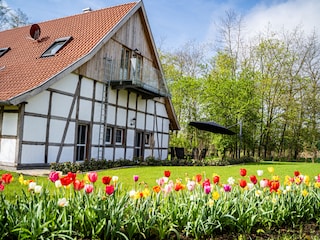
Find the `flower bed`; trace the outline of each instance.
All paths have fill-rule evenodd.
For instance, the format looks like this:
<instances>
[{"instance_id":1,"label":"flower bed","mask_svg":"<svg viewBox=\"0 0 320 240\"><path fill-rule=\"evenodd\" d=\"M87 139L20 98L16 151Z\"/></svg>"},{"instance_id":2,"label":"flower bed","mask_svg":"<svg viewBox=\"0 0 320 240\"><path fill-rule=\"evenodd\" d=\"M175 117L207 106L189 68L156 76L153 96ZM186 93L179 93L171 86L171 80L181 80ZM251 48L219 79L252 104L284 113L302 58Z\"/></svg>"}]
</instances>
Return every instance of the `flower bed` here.
<instances>
[{"instance_id":1,"label":"flower bed","mask_svg":"<svg viewBox=\"0 0 320 240\"><path fill-rule=\"evenodd\" d=\"M132 181L132 189L123 189L118 176L103 176L99 178L97 172L89 172L83 177L71 172L65 175L55 171L51 172L48 178L48 184L52 184L56 187L56 191L49 191L47 187L38 184L34 181L21 175L18 180L21 184L23 191L13 199L7 199L5 195L0 193L0 233L1 239L138 239L166 239L171 238L208 239L228 233L255 234L262 235L270 230L298 226L308 223L320 223L320 175L309 177L296 171L290 176L277 176L271 166L266 172L259 170L255 173L249 173L243 168L239 170L239 175L237 179L231 177L225 182L220 182L220 176L214 174L209 178L202 173L190 178L170 179L171 173L168 169L156 179L154 186L148 186L138 175L134 175ZM0 192L5 188L10 188L10 183L14 181L10 172L2 175L0 182ZM101 181L105 185L103 189L96 187L97 181Z\"/></svg>"}]
</instances>

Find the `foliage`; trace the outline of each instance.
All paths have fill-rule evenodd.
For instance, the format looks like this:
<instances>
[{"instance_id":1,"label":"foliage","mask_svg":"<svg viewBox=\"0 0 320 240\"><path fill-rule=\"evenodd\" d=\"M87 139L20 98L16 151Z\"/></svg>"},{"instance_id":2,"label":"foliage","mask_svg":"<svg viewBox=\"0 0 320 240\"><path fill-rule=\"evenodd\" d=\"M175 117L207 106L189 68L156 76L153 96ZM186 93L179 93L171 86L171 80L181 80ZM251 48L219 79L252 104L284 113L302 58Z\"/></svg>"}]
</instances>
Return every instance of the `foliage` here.
<instances>
[{"instance_id":1,"label":"foliage","mask_svg":"<svg viewBox=\"0 0 320 240\"><path fill-rule=\"evenodd\" d=\"M2 30L24 26L28 24L28 18L26 14L19 9L15 10L13 10L6 5L2 0L0 0L0 30Z\"/></svg>"},{"instance_id":2,"label":"foliage","mask_svg":"<svg viewBox=\"0 0 320 240\"><path fill-rule=\"evenodd\" d=\"M170 147L185 147L189 153L196 147L200 153L205 147L211 153L221 156L240 158L245 155L253 155L263 159L278 158L285 158L289 160L295 160L308 154L315 161L319 153L317 145L320 137L319 119L320 107L319 101L320 65L320 53L319 36L314 33L306 35L300 27L290 31L275 32L269 30L260 33L252 39L244 39L248 36L242 35L243 26L240 18L230 11L218 27L220 33L218 49L213 56L208 54L209 60L203 57L199 61L199 56L203 56L203 51L190 43L184 48L172 53L162 53L161 59L163 63L163 67L172 96L172 100L181 129L178 133L172 133ZM224 126L229 127L238 134L233 137L219 136L195 129L188 126L190 121L215 121Z\"/></svg>"},{"instance_id":3,"label":"foliage","mask_svg":"<svg viewBox=\"0 0 320 240\"><path fill-rule=\"evenodd\" d=\"M96 187L99 175L95 172L91 172L83 176L70 173L63 175L53 172L49 175L50 184L55 185L57 189L52 191L43 186L38 187L37 183L20 176L19 181L23 190L14 199L8 200L4 192L0 193L0 233L1 239L175 239L183 238L194 239L208 239L223 235L232 236L239 234L243 236L252 234L262 237L266 234L279 229L291 227L297 230L306 223L315 223L320 221L320 174L316 177L305 175L296 170L289 176L280 176L275 173L276 169L268 167L268 171L261 171L252 172L245 168L241 168L237 178L230 177L223 181L221 176L214 174L211 179L202 172L191 177L173 179L173 173L168 169L158 175L155 184L149 186L137 175L133 175L130 191L124 190L117 176L100 176L105 186L104 190ZM8 189L13 182L8 173L2 175L1 182ZM85 184L83 188L75 183L83 180Z\"/></svg>"},{"instance_id":4,"label":"foliage","mask_svg":"<svg viewBox=\"0 0 320 240\"><path fill-rule=\"evenodd\" d=\"M153 157L147 157L143 162L124 160L112 161L91 159L91 160L80 163L62 162L64 163L51 163L50 169L57 171L60 171L65 174L69 172L86 172L106 169L123 167L138 166L220 166L233 165L243 163L257 162L254 158L250 157L243 157L239 159L231 159L233 158L225 159L207 158L202 160L184 159L163 160L157 159Z\"/></svg>"}]
</instances>

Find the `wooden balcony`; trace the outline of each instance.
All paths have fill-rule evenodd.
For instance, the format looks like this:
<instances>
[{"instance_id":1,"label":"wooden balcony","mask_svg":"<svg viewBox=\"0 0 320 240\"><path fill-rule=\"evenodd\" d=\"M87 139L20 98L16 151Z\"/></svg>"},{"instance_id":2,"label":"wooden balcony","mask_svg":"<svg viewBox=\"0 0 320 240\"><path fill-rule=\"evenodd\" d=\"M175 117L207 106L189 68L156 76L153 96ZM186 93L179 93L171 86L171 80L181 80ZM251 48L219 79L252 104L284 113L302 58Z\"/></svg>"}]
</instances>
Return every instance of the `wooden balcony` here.
<instances>
[{"instance_id":1,"label":"wooden balcony","mask_svg":"<svg viewBox=\"0 0 320 240\"><path fill-rule=\"evenodd\" d=\"M115 61L113 60L109 70L107 72L108 79L110 86L114 89L125 89L136 93L140 95L144 98L150 99L156 97L166 97L170 96L170 95L166 86L166 83L160 71L150 66L132 67L135 65L131 64L131 66L125 68L121 67L120 61Z\"/></svg>"}]
</instances>

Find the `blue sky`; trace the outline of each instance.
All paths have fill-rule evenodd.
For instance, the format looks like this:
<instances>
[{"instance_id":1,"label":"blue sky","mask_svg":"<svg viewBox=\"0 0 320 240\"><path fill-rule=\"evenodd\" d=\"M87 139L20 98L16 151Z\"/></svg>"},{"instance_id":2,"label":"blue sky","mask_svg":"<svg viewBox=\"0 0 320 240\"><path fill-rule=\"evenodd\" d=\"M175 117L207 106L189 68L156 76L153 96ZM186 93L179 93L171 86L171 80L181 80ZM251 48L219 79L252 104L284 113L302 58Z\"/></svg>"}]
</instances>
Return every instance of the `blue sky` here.
<instances>
[{"instance_id":1,"label":"blue sky","mask_svg":"<svg viewBox=\"0 0 320 240\"><path fill-rule=\"evenodd\" d=\"M233 10L242 15L245 25L248 34L253 35L265 30L267 26L276 29L284 28L289 30L299 25L307 32L315 30L320 33L320 0L143 0L147 15L156 44L165 50L173 50L177 49L187 42L192 41L199 43L212 43L217 36L217 29L216 25L221 18L225 17L226 11ZM3 0L12 9L19 9L26 13L31 23L37 23L48 20L81 13L84 8L90 7L94 10L133 1L135 0Z\"/></svg>"}]
</instances>

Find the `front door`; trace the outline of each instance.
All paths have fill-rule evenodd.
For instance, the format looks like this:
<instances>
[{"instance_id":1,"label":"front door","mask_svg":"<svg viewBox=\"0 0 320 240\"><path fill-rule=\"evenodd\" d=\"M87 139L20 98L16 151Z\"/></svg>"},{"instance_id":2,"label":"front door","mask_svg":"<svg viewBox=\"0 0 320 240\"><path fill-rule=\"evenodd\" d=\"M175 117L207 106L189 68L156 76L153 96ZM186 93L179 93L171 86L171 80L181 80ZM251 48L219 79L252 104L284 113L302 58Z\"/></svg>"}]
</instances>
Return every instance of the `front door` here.
<instances>
[{"instance_id":1,"label":"front door","mask_svg":"<svg viewBox=\"0 0 320 240\"><path fill-rule=\"evenodd\" d=\"M135 146L134 157L137 158L138 158L142 160L143 158L144 144L143 146L144 141L143 140L144 136L143 132L136 132L135 141Z\"/></svg>"}]
</instances>

